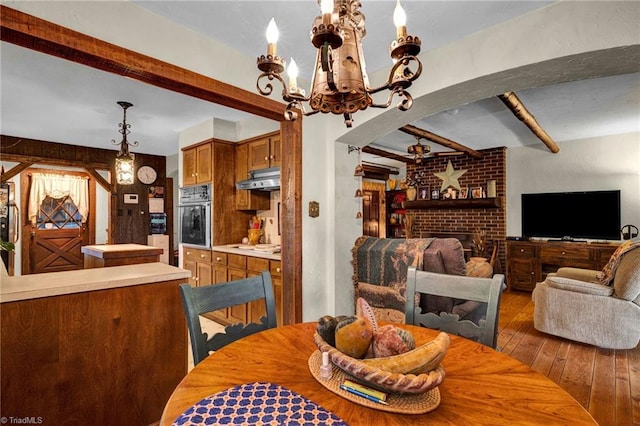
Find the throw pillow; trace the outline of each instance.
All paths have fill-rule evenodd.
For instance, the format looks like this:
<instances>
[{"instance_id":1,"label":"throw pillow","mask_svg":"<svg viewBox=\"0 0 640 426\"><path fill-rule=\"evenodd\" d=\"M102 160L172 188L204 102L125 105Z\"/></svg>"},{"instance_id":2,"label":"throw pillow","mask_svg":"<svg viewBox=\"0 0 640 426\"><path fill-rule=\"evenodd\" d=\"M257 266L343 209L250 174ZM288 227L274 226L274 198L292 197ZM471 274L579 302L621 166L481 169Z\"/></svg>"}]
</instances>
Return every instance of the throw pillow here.
<instances>
[{"instance_id":1,"label":"throw pillow","mask_svg":"<svg viewBox=\"0 0 640 426\"><path fill-rule=\"evenodd\" d=\"M604 267L599 278L600 283L604 285L611 285L613 279L617 268L623 255L629 251L640 247L640 241L628 240L619 246L613 254L606 265Z\"/></svg>"}]
</instances>

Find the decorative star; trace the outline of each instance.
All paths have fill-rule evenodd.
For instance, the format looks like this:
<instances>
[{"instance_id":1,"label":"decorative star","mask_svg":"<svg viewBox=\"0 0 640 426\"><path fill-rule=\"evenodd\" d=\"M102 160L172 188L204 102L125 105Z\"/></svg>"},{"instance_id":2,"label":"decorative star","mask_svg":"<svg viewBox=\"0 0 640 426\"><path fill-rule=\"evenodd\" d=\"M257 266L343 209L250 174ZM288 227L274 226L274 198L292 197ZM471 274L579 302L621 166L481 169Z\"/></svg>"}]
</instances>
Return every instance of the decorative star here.
<instances>
[{"instance_id":1,"label":"decorative star","mask_svg":"<svg viewBox=\"0 0 640 426\"><path fill-rule=\"evenodd\" d=\"M434 173L434 175L443 180L441 190L442 191L450 186L460 191L460 185L458 179L468 170L462 170L454 171L451 161L449 161L445 172Z\"/></svg>"}]
</instances>

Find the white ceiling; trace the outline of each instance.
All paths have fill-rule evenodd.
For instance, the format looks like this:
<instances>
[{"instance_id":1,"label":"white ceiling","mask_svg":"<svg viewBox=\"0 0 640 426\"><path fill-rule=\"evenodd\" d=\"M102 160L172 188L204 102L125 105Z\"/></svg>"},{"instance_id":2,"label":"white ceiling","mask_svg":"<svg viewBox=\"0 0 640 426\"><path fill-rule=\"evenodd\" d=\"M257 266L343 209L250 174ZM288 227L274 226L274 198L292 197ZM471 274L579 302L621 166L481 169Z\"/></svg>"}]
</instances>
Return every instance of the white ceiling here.
<instances>
[{"instance_id":1,"label":"white ceiling","mask_svg":"<svg viewBox=\"0 0 640 426\"><path fill-rule=\"evenodd\" d=\"M113 139L119 142L118 124L122 118L122 111L115 101L125 100L135 104L126 114L131 128L130 141L141 142L133 151L170 156L178 151L177 133L213 117L231 121L241 121L250 115L35 52L3 42L0 46L1 134L81 145L117 149L109 143ZM286 58L294 57L303 75L309 75L315 58L308 36L312 20L320 11L315 1L133 1L142 7L226 44L253 58L265 53L264 29L270 18L275 16L280 32L278 54ZM640 131L640 73L636 73L560 84L517 92L518 96L554 140L561 141ZM478 31L552 3L536 1L402 1L407 14L409 32L422 38L422 52L434 49ZM504 146L517 146L541 143L496 97L465 105L409 123L476 149ZM396 0L365 0L362 8L369 31L363 45L369 73L389 67L388 45L395 32L391 19ZM416 139L397 130L372 144L379 148L403 153ZM428 143L434 151L444 149L432 143ZM420 78L429 78L427 68Z\"/></svg>"}]
</instances>

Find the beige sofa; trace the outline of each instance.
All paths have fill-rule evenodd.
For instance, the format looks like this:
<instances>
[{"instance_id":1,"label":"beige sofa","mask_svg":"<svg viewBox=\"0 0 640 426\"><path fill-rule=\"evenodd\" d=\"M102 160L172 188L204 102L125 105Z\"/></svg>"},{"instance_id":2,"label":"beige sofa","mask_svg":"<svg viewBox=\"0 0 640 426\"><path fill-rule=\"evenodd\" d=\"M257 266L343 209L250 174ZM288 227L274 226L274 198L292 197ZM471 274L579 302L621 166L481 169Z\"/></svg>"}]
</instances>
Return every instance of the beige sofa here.
<instances>
[{"instance_id":1,"label":"beige sofa","mask_svg":"<svg viewBox=\"0 0 640 426\"><path fill-rule=\"evenodd\" d=\"M534 315L534 327L539 331L604 348L617 349L631 349L636 347L640 340L640 244L620 256L617 262L609 261L614 267L611 285L602 284L602 272L576 268L560 268L556 274L549 274L545 281L537 284L532 295L535 304Z\"/></svg>"}]
</instances>

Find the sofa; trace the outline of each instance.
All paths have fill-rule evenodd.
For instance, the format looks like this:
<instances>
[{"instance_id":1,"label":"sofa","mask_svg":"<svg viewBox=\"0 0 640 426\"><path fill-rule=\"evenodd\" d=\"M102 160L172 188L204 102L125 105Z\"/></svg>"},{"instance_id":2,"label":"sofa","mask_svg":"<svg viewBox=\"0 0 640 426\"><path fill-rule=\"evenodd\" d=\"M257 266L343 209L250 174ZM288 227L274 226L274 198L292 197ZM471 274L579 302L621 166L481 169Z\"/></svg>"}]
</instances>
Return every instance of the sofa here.
<instances>
[{"instance_id":1,"label":"sofa","mask_svg":"<svg viewBox=\"0 0 640 426\"><path fill-rule=\"evenodd\" d=\"M631 349L636 347L640 340L640 242L629 242L620 246L613 255L603 270L599 271L577 268L561 268L555 273L549 274L543 282L537 284L532 295L534 303L534 327L539 331L579 342L610 349Z\"/></svg>"},{"instance_id":2,"label":"sofa","mask_svg":"<svg viewBox=\"0 0 640 426\"><path fill-rule=\"evenodd\" d=\"M430 272L457 275L466 275L466 263L462 244L457 238L425 238L399 239L362 236L357 239L352 250L354 271L353 280L355 301L360 297L367 301L379 321L405 323L405 296L407 272L409 265ZM482 307L478 302L461 300L452 298L430 296L415 301L420 304L423 312L445 312L458 314L461 318L475 320L483 316Z\"/></svg>"}]
</instances>

